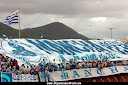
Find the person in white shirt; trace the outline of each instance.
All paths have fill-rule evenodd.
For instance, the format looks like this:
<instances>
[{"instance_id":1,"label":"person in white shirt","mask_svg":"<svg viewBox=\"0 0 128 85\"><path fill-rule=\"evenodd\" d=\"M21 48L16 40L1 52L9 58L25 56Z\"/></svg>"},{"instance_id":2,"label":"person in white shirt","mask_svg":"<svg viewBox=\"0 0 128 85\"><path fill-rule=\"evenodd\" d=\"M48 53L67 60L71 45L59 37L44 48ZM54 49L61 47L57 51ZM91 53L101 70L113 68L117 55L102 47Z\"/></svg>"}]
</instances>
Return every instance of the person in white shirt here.
<instances>
[{"instance_id":1,"label":"person in white shirt","mask_svg":"<svg viewBox=\"0 0 128 85\"><path fill-rule=\"evenodd\" d=\"M55 64L55 60L54 58L52 64L54 67L56 63Z\"/></svg>"},{"instance_id":2,"label":"person in white shirt","mask_svg":"<svg viewBox=\"0 0 128 85\"><path fill-rule=\"evenodd\" d=\"M54 71L56 71L58 69L57 65L55 61L55 60L54 58L52 63Z\"/></svg>"},{"instance_id":3,"label":"person in white shirt","mask_svg":"<svg viewBox=\"0 0 128 85\"><path fill-rule=\"evenodd\" d=\"M124 66L127 65L127 61L123 59L123 64Z\"/></svg>"},{"instance_id":4,"label":"person in white shirt","mask_svg":"<svg viewBox=\"0 0 128 85\"><path fill-rule=\"evenodd\" d=\"M41 60L41 65L45 65L46 63L44 58L42 62Z\"/></svg>"},{"instance_id":5,"label":"person in white shirt","mask_svg":"<svg viewBox=\"0 0 128 85\"><path fill-rule=\"evenodd\" d=\"M78 63L78 64L78 68L81 68L79 69L84 68L85 68L85 64L83 67L81 62Z\"/></svg>"},{"instance_id":6,"label":"person in white shirt","mask_svg":"<svg viewBox=\"0 0 128 85\"><path fill-rule=\"evenodd\" d=\"M102 66L107 67L107 63L104 59L103 64L104 65Z\"/></svg>"},{"instance_id":7,"label":"person in white shirt","mask_svg":"<svg viewBox=\"0 0 128 85\"><path fill-rule=\"evenodd\" d=\"M19 69L21 73L24 73L24 64L22 64Z\"/></svg>"},{"instance_id":8,"label":"person in white shirt","mask_svg":"<svg viewBox=\"0 0 128 85\"><path fill-rule=\"evenodd\" d=\"M25 72L28 74L30 71L31 69L28 65L25 69Z\"/></svg>"}]
</instances>

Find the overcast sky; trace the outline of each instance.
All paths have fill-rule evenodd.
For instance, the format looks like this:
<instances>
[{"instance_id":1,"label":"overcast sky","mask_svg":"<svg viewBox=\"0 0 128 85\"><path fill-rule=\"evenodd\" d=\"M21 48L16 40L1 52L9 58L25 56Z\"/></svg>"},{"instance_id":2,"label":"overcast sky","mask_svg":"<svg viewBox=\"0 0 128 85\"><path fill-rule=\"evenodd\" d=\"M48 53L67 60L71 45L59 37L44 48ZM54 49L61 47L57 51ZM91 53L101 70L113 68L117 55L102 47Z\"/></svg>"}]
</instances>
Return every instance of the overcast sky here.
<instances>
[{"instance_id":1,"label":"overcast sky","mask_svg":"<svg viewBox=\"0 0 128 85\"><path fill-rule=\"evenodd\" d=\"M113 31L113 38L116 39L128 39L128 0L0 0L0 22L4 22L6 17L13 13L15 11L19 8L20 8L21 22L21 29L27 28L31 28L41 26L54 22L59 22L63 23L68 26L72 28L79 33L91 38L110 39L111 37L111 31L107 28L115 28ZM14 24L16 25L10 25L13 27L17 29L18 29L18 25Z\"/></svg>"}]
</instances>

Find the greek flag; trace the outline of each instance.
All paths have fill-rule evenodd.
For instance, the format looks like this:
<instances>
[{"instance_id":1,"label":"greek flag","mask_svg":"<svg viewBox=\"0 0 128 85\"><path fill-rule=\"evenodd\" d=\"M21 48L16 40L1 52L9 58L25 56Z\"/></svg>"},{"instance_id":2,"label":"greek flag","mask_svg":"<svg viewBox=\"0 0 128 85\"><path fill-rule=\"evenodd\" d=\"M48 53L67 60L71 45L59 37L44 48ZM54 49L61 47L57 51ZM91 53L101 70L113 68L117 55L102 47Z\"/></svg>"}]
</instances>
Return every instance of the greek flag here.
<instances>
[{"instance_id":1,"label":"greek flag","mask_svg":"<svg viewBox=\"0 0 128 85\"><path fill-rule=\"evenodd\" d=\"M9 16L7 16L5 20L5 24L6 26L12 24L18 23L19 17L19 10L16 11Z\"/></svg>"}]
</instances>

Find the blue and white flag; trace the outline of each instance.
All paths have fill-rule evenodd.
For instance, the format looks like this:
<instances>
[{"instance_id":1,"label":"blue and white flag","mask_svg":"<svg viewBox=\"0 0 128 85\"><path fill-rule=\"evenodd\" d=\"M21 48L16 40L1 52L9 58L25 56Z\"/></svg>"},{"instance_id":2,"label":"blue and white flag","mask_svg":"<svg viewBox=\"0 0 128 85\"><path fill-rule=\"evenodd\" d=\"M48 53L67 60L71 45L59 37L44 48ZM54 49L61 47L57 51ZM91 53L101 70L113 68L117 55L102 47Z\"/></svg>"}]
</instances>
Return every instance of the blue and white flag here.
<instances>
[{"instance_id":1,"label":"blue and white flag","mask_svg":"<svg viewBox=\"0 0 128 85\"><path fill-rule=\"evenodd\" d=\"M4 35L3 33L3 37L6 37L5 33Z\"/></svg>"},{"instance_id":2,"label":"blue and white flag","mask_svg":"<svg viewBox=\"0 0 128 85\"><path fill-rule=\"evenodd\" d=\"M6 17L5 24L6 26L12 24L18 23L19 17L19 10L16 11L9 16Z\"/></svg>"}]
</instances>

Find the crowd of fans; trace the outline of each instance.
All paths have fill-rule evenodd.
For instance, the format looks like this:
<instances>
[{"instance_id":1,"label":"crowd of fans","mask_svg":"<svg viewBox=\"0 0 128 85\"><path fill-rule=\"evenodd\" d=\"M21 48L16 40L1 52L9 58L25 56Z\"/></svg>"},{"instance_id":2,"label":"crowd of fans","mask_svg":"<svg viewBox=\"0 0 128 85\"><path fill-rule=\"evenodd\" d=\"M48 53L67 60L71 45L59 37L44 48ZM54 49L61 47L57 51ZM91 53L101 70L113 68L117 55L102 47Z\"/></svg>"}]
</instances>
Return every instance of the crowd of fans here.
<instances>
[{"instance_id":1,"label":"crowd of fans","mask_svg":"<svg viewBox=\"0 0 128 85\"><path fill-rule=\"evenodd\" d=\"M96 68L97 67L99 69L103 69L103 67L117 66L128 65L128 61L125 60L121 61L122 60L118 61L110 61L110 57L107 58L107 57L104 59L96 59L98 58L94 59L90 60L91 61L86 61L83 59L80 60L82 61L76 62L75 59L70 59L68 63L66 63L64 59L62 62L63 63L57 64L55 63L55 59L53 59L53 61L50 66L49 70L50 72L55 71L69 70L74 69L90 68ZM48 65L46 65L44 66L48 67ZM43 66L44 64L41 65Z\"/></svg>"},{"instance_id":2,"label":"crowd of fans","mask_svg":"<svg viewBox=\"0 0 128 85\"><path fill-rule=\"evenodd\" d=\"M124 60L122 61L110 61L110 57L107 58L107 57L103 59L93 59L89 61L86 61L83 59L80 60L82 61L76 62L75 59L70 59L67 63L64 59L62 62L63 63L57 64L54 58L53 61L48 63L47 64L43 58L43 61L36 66L25 66L23 63L20 67L18 64L18 61L17 60L7 56L4 54L0 54L0 70L3 72L12 72L12 73L17 75L20 74L28 74L35 75L39 73L37 72L42 72L47 71L51 72L56 71L61 71L75 69L90 68L95 68L97 67L99 69L103 69L103 67L117 66L124 65L128 65L128 61Z\"/></svg>"},{"instance_id":3,"label":"crowd of fans","mask_svg":"<svg viewBox=\"0 0 128 85\"><path fill-rule=\"evenodd\" d=\"M14 74L18 74L16 75L21 74L33 74L31 75L35 74L35 75L39 72L39 68L38 67L40 66L25 66L23 63L20 67L18 64L18 61L17 60L7 56L4 54L0 54L0 70L3 72L12 72Z\"/></svg>"}]
</instances>

